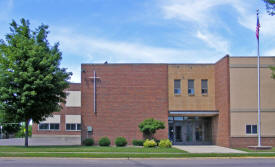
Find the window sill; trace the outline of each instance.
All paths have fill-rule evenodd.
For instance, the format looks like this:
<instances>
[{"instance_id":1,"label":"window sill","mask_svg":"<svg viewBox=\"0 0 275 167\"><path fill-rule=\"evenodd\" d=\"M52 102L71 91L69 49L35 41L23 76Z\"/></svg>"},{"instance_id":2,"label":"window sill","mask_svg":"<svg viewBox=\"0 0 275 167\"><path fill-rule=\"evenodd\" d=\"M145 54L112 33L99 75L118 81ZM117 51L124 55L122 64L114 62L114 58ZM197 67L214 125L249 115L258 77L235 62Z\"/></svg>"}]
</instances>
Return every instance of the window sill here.
<instances>
[{"instance_id":1,"label":"window sill","mask_svg":"<svg viewBox=\"0 0 275 167\"><path fill-rule=\"evenodd\" d=\"M203 93L202 96L208 96L208 93Z\"/></svg>"},{"instance_id":2,"label":"window sill","mask_svg":"<svg viewBox=\"0 0 275 167\"><path fill-rule=\"evenodd\" d=\"M64 130L67 131L82 131L80 130Z\"/></svg>"},{"instance_id":3,"label":"window sill","mask_svg":"<svg viewBox=\"0 0 275 167\"><path fill-rule=\"evenodd\" d=\"M181 96L181 94L174 94L174 96Z\"/></svg>"},{"instance_id":4,"label":"window sill","mask_svg":"<svg viewBox=\"0 0 275 167\"><path fill-rule=\"evenodd\" d=\"M188 94L188 96L195 96L195 94Z\"/></svg>"}]
</instances>

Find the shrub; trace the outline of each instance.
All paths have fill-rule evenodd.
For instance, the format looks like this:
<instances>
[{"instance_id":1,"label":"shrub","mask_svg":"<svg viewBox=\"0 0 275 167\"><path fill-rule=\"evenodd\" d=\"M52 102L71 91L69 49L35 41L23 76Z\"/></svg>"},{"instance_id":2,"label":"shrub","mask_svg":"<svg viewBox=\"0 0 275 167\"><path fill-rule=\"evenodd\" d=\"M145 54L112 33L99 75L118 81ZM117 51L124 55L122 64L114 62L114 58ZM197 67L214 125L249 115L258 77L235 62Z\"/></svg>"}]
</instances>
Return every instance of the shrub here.
<instances>
[{"instance_id":1,"label":"shrub","mask_svg":"<svg viewBox=\"0 0 275 167\"><path fill-rule=\"evenodd\" d=\"M110 139L107 137L102 137L99 141L99 145L102 146L109 146L110 144Z\"/></svg>"},{"instance_id":2,"label":"shrub","mask_svg":"<svg viewBox=\"0 0 275 167\"><path fill-rule=\"evenodd\" d=\"M143 146L144 140L133 140L132 143L133 145L138 146Z\"/></svg>"},{"instance_id":3,"label":"shrub","mask_svg":"<svg viewBox=\"0 0 275 167\"><path fill-rule=\"evenodd\" d=\"M115 140L115 142L116 146L120 147L128 145L127 144L127 140L123 137L117 137Z\"/></svg>"},{"instance_id":4,"label":"shrub","mask_svg":"<svg viewBox=\"0 0 275 167\"><path fill-rule=\"evenodd\" d=\"M92 138L88 138L83 141L83 145L88 146L92 146L94 144L94 140Z\"/></svg>"},{"instance_id":5,"label":"shrub","mask_svg":"<svg viewBox=\"0 0 275 167\"><path fill-rule=\"evenodd\" d=\"M148 119L147 119L140 123L138 126L141 132L142 132L145 139L153 139L153 137L157 130L162 129L166 128L165 127L164 122L158 120L152 119L154 118L150 118Z\"/></svg>"},{"instance_id":6,"label":"shrub","mask_svg":"<svg viewBox=\"0 0 275 167\"><path fill-rule=\"evenodd\" d=\"M149 139L145 140L144 144L143 142L144 147L153 147L157 146L157 144L154 140L150 140Z\"/></svg>"},{"instance_id":7,"label":"shrub","mask_svg":"<svg viewBox=\"0 0 275 167\"><path fill-rule=\"evenodd\" d=\"M159 145L159 147L164 148L170 148L172 145L171 141L168 139L164 140L160 140Z\"/></svg>"}]
</instances>

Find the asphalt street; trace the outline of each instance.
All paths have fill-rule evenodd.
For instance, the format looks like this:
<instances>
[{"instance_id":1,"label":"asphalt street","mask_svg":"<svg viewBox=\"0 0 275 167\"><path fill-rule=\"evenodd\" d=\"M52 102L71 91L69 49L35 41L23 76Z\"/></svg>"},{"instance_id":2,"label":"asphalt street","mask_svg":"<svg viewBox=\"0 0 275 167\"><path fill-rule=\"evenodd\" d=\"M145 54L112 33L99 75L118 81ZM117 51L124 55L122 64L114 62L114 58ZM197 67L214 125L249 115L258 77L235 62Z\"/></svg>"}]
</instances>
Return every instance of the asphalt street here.
<instances>
[{"instance_id":1,"label":"asphalt street","mask_svg":"<svg viewBox=\"0 0 275 167\"><path fill-rule=\"evenodd\" d=\"M266 158L262 159L256 158L234 159L220 159L208 158L210 159L202 158L178 159L128 159L130 160L124 159L83 159L61 158L0 158L0 167L275 167L275 158L271 159L272 158Z\"/></svg>"}]
</instances>

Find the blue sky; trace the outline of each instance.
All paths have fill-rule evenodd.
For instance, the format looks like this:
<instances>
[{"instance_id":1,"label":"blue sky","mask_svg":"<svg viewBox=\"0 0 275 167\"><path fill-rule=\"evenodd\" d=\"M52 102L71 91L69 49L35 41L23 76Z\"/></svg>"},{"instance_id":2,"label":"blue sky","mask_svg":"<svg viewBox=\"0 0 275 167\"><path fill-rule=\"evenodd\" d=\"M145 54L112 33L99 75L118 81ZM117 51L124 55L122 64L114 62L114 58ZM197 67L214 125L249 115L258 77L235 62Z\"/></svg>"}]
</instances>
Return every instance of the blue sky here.
<instances>
[{"instance_id":1,"label":"blue sky","mask_svg":"<svg viewBox=\"0 0 275 167\"><path fill-rule=\"evenodd\" d=\"M265 5L262 0L194 0L190 1L184 0L0 0L0 37L2 40L9 31L9 24L13 18L18 22L20 18L25 18L29 20L33 29L43 23L49 25L50 33L48 39L52 45L56 42L60 42L60 48L63 54L62 67L65 67L74 74L71 79L72 82L80 82L80 68L81 63L103 63L107 61L110 63L214 63L228 53L232 56L256 56L257 47L257 43L255 35L256 23L256 9L260 9L260 21L261 25L260 38L260 47L262 56L275 56L275 16L270 16L266 14Z\"/></svg>"}]
</instances>

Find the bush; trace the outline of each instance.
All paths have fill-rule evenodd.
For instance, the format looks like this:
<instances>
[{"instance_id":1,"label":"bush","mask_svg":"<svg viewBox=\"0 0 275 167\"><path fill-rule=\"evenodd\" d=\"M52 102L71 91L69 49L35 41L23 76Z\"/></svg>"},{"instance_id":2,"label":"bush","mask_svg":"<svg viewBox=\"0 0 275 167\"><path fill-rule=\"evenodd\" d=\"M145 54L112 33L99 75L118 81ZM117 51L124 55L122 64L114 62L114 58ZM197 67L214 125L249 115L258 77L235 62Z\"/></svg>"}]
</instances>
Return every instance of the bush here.
<instances>
[{"instance_id":1,"label":"bush","mask_svg":"<svg viewBox=\"0 0 275 167\"><path fill-rule=\"evenodd\" d=\"M94 144L94 140L92 138L88 138L83 141L83 145L88 146L92 146Z\"/></svg>"},{"instance_id":2,"label":"bush","mask_svg":"<svg viewBox=\"0 0 275 167\"><path fill-rule=\"evenodd\" d=\"M145 142L143 144L144 147L153 147L157 146L157 144L154 140L150 140L149 139L145 140Z\"/></svg>"},{"instance_id":3,"label":"bush","mask_svg":"<svg viewBox=\"0 0 275 167\"><path fill-rule=\"evenodd\" d=\"M133 140L132 143L134 146L143 146L144 140Z\"/></svg>"},{"instance_id":4,"label":"bush","mask_svg":"<svg viewBox=\"0 0 275 167\"><path fill-rule=\"evenodd\" d=\"M140 123L138 126L140 130L143 134L143 137L146 139L153 139L153 137L157 130L162 129L166 128L165 127L164 122L158 120L152 119L154 118L151 118L147 119Z\"/></svg>"},{"instance_id":5,"label":"bush","mask_svg":"<svg viewBox=\"0 0 275 167\"><path fill-rule=\"evenodd\" d=\"M99 145L102 146L109 146L110 144L110 139L107 137L102 137L99 141Z\"/></svg>"},{"instance_id":6,"label":"bush","mask_svg":"<svg viewBox=\"0 0 275 167\"><path fill-rule=\"evenodd\" d=\"M164 148L170 148L172 145L171 141L168 139L164 140L160 140L159 145L159 147Z\"/></svg>"},{"instance_id":7,"label":"bush","mask_svg":"<svg viewBox=\"0 0 275 167\"><path fill-rule=\"evenodd\" d=\"M115 139L115 143L117 147L120 147L128 145L127 144L127 140L123 137L118 137Z\"/></svg>"}]
</instances>

